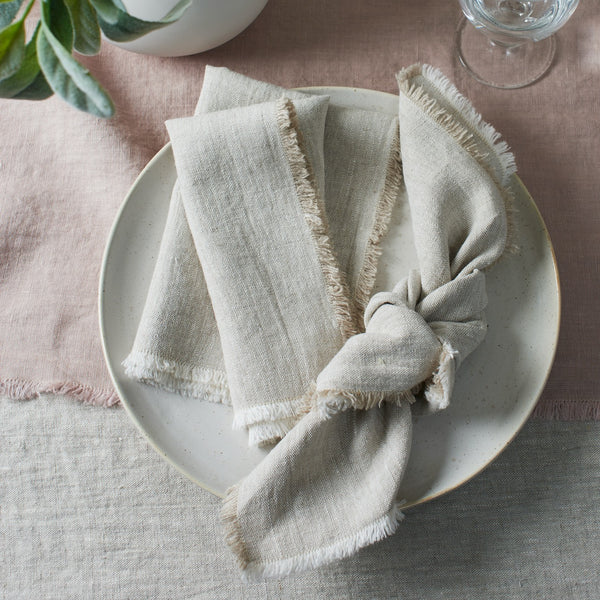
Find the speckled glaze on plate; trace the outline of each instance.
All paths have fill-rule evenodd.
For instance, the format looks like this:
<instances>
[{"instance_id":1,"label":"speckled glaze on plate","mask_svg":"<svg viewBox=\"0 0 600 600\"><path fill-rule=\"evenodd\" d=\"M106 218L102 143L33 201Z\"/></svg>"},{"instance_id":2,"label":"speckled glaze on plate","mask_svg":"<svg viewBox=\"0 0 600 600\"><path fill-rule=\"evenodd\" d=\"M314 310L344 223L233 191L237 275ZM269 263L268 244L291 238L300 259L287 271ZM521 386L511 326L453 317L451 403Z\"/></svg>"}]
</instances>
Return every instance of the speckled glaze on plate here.
<instances>
[{"instance_id":1,"label":"speckled glaze on plate","mask_svg":"<svg viewBox=\"0 0 600 600\"><path fill-rule=\"evenodd\" d=\"M485 341L461 366L450 408L434 415L414 418L413 448L401 495L407 506L418 504L454 489L481 471L505 448L526 421L544 387L555 354L560 320L560 295L558 275L551 242L539 212L521 181L516 177L512 180L516 210L516 241L521 251L505 257L489 271L487 279L489 300L487 314L489 329ZM222 497L227 488L248 473L263 457L265 450L247 448L246 433L231 431L232 409L161 391L127 379L120 364L131 348L156 259L167 212L171 189L176 176L171 149L167 144L146 166L128 193L110 234L102 266L99 294L99 318L105 358L115 386L131 418L158 453L202 487ZM389 289L417 263L407 203L400 201L384 244L376 285L377 290ZM397 111L397 97L390 94L360 89L321 87L306 90L330 95L336 103L393 113Z\"/></svg>"}]
</instances>

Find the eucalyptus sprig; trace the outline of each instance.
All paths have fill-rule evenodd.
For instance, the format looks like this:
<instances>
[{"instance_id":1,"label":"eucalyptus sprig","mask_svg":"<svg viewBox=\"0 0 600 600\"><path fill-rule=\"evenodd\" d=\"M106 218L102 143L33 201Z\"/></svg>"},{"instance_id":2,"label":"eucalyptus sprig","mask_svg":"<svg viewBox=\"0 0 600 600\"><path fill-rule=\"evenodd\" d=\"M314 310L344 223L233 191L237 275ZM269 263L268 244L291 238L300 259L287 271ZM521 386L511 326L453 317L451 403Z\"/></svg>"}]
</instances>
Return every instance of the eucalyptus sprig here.
<instances>
[{"instance_id":1,"label":"eucalyptus sprig","mask_svg":"<svg viewBox=\"0 0 600 600\"><path fill-rule=\"evenodd\" d=\"M121 0L40 0L40 18L30 38L26 41L25 20L37 0L0 0L0 98L43 100L56 93L74 107L100 117L108 118L114 114L114 106L108 94L96 80L73 56L74 52L84 55L94 55L100 51L101 30L107 38L119 42L132 41L152 31L170 24L179 19L193 0L180 0L164 18L158 21L144 21L129 14Z\"/></svg>"}]
</instances>

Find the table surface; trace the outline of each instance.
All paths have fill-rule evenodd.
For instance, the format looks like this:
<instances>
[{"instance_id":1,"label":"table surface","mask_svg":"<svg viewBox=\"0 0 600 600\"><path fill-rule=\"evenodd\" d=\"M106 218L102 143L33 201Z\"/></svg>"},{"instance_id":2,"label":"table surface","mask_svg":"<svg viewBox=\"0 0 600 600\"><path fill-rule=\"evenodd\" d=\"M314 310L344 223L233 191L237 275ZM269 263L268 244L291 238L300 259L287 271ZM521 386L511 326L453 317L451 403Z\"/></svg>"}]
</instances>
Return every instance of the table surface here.
<instances>
[{"instance_id":1,"label":"table surface","mask_svg":"<svg viewBox=\"0 0 600 600\"><path fill-rule=\"evenodd\" d=\"M179 474L150 448L120 409L103 409L73 404L73 400L46 398L29 402L0 401L2 432L0 539L3 566L0 576L0 597L7 600L54 599L58 600L185 599L229 600L244 599L308 599L499 600L516 599L597 600L600 596L598 561L600 549L600 429L597 424L534 420L530 422L502 456L477 478L444 497L409 510L396 535L342 562L280 581L243 584L229 550L224 545L218 515L220 501Z\"/></svg>"},{"instance_id":2,"label":"table surface","mask_svg":"<svg viewBox=\"0 0 600 600\"><path fill-rule=\"evenodd\" d=\"M399 534L339 564L280 582L243 585L219 530L217 500L186 480L150 450L122 410L83 406L61 396L24 402L1 399L0 549L4 567L0 572L0 598L491 598L598 599L600 591L597 557L600 553L600 423L531 421L496 463L474 480L441 499L409 511ZM197 56L171 59L135 55L105 44L100 55L81 59L111 93L118 113L111 121L102 121L71 109L55 98L39 103L0 101L0 128L6 153L0 153L0 185L15 211L0 214L0 240L5 222L65 218L54 211L62 192L67 194L71 208L90 222L76 233L90 267L69 280L70 262L55 264L27 292L52 302L56 293L71 294L86 330L96 332L96 290L103 245L89 239L105 239L122 199L137 174L166 141L165 119L192 114L201 86L204 65L221 65L283 86L336 85L395 91L394 72L414 62L428 62L441 69L505 137L516 155L520 176L539 206L555 246L563 291L562 329L555 364L539 407L539 416L591 416L600 400L599 336L600 173L600 4L583 1L570 22L558 33L559 50L553 69L541 82L522 90L502 91L481 86L463 72L452 54L454 29L460 18L458 2L443 0L303 1L271 0L256 22L227 45ZM98 339L75 352L58 344L56 335L82 337L74 323L50 323L47 330L4 338L11 316L0 322L0 363L19 355L24 373L37 355L52 356L52 375L76 364L94 386L108 386ZM26 213L32 190L47 201L47 213ZM13 183L16 175L33 186L25 193Z\"/></svg>"}]
</instances>

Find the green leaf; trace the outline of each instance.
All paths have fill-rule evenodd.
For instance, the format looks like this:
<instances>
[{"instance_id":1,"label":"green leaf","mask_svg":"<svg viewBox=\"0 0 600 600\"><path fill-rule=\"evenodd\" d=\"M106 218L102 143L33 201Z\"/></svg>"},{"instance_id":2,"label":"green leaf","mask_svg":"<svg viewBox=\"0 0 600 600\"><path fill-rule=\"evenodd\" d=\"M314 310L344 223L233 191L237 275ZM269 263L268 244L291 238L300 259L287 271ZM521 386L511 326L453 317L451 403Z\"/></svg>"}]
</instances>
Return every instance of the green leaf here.
<instances>
[{"instance_id":1,"label":"green leaf","mask_svg":"<svg viewBox=\"0 0 600 600\"><path fill-rule=\"evenodd\" d=\"M25 55L25 29L22 21L17 21L0 31L0 80L7 78L17 72L20 67Z\"/></svg>"},{"instance_id":2,"label":"green leaf","mask_svg":"<svg viewBox=\"0 0 600 600\"><path fill-rule=\"evenodd\" d=\"M9 25L13 20L17 14L24 0L2 0L0 4L0 29L1 29Z\"/></svg>"},{"instance_id":3,"label":"green leaf","mask_svg":"<svg viewBox=\"0 0 600 600\"><path fill-rule=\"evenodd\" d=\"M32 84L40 72L40 68L37 60L36 39L40 25L39 23L31 39L26 46L24 58L18 71L11 76L0 81L0 97L5 98L10 98L14 97Z\"/></svg>"},{"instance_id":4,"label":"green leaf","mask_svg":"<svg viewBox=\"0 0 600 600\"><path fill-rule=\"evenodd\" d=\"M56 38L44 22L37 38L37 50L39 63L46 79L52 90L76 108L100 117L111 117L114 113L114 107L108 95L96 80L90 75L89 71L79 64Z\"/></svg>"},{"instance_id":5,"label":"green leaf","mask_svg":"<svg viewBox=\"0 0 600 600\"><path fill-rule=\"evenodd\" d=\"M38 22L31 39L26 46L24 59L18 71L9 78L0 81L0 97L31 100L42 100L52 96L54 92L49 86L40 68L37 57L37 38L40 32L42 22Z\"/></svg>"},{"instance_id":6,"label":"green leaf","mask_svg":"<svg viewBox=\"0 0 600 600\"><path fill-rule=\"evenodd\" d=\"M119 42L125 42L134 40L154 30L161 28L178 20L191 3L191 0L180 0L170 12L162 19L158 21L145 21L131 15L126 10L120 0L89 0L97 12L100 26L105 35L110 39Z\"/></svg>"},{"instance_id":7,"label":"green leaf","mask_svg":"<svg viewBox=\"0 0 600 600\"><path fill-rule=\"evenodd\" d=\"M73 47L73 26L69 12L63 0L41 0L41 20L43 24L53 35L63 47L67 49L70 53Z\"/></svg>"},{"instance_id":8,"label":"green leaf","mask_svg":"<svg viewBox=\"0 0 600 600\"><path fill-rule=\"evenodd\" d=\"M49 86L42 72L40 71L37 76L31 84L12 98L13 100L16 99L30 100L37 101L46 99L52 96L54 92Z\"/></svg>"},{"instance_id":9,"label":"green leaf","mask_svg":"<svg viewBox=\"0 0 600 600\"><path fill-rule=\"evenodd\" d=\"M74 32L74 47L77 52L86 55L93 55L99 53L101 42L100 29L96 12L88 0L64 0L72 20Z\"/></svg>"}]
</instances>

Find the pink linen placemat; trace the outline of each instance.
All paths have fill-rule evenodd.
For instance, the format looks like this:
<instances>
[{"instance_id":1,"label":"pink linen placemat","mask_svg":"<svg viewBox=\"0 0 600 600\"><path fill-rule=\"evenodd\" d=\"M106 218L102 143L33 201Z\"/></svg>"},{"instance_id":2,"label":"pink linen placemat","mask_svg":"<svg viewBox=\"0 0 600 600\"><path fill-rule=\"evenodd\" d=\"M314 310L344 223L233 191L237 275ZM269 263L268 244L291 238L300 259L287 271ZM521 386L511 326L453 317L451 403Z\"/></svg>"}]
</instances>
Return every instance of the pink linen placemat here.
<instances>
[{"instance_id":1,"label":"pink linen placemat","mask_svg":"<svg viewBox=\"0 0 600 600\"><path fill-rule=\"evenodd\" d=\"M192 114L200 89L205 64L223 66L282 86L333 85L362 87L395 92L394 72L414 62L428 62L441 69L503 135L516 155L519 173L545 218L557 253L563 296L562 330L555 365L535 414L564 419L600 418L600 371L595 366L599 357L600 317L596 307L600 291L598 248L600 244L600 168L600 104L600 16L592 3L582 3L567 26L559 33L559 51L553 71L536 85L521 90L501 91L481 86L462 72L452 56L453 34L461 14L457 2L438 0L419 2L336 0L330 2L271 0L256 22L233 41L212 51L191 57L168 59L135 55L105 44L100 55L83 61L110 92L118 110L115 117L107 122L76 111L55 98L39 103L0 100L0 391L24 400L45 392L65 393L86 402L110 406L118 402L103 361L97 323L97 289L101 259L108 232L124 196L141 169L167 140L164 120Z\"/></svg>"}]
</instances>

